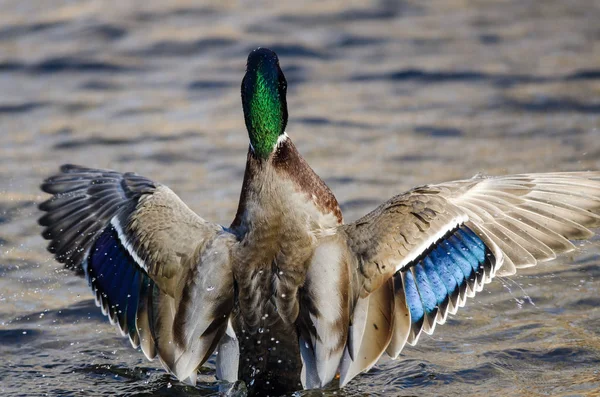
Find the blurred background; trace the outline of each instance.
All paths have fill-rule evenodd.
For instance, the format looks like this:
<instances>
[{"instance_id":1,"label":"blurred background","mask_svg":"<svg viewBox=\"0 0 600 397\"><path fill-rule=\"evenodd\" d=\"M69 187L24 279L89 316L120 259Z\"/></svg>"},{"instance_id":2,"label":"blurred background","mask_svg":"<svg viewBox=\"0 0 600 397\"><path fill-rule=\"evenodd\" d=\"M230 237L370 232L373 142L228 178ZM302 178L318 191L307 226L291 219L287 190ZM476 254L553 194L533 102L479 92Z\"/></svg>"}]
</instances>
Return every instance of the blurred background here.
<instances>
[{"instance_id":1,"label":"blurred background","mask_svg":"<svg viewBox=\"0 0 600 397\"><path fill-rule=\"evenodd\" d=\"M289 133L300 151L336 194L348 221L354 220L388 198L416 185L487 174L600 169L600 1L481 0L325 1L290 2L268 1L198 1L0 0L0 358L0 391L5 395L216 395L211 362L203 370L203 382L195 389L183 386L131 348L94 305L85 281L62 269L47 253L35 221L40 214L35 205L44 199L37 185L64 162L136 172L168 185L203 218L227 225L234 218L248 144L238 92L248 52L261 45L276 50L288 81ZM600 387L600 250L597 242L583 245L580 252L507 279L497 280L431 337L424 335L416 347L407 347L398 361L383 360L368 374L356 378L346 389L324 395L517 396L596 396Z\"/></svg>"}]
</instances>

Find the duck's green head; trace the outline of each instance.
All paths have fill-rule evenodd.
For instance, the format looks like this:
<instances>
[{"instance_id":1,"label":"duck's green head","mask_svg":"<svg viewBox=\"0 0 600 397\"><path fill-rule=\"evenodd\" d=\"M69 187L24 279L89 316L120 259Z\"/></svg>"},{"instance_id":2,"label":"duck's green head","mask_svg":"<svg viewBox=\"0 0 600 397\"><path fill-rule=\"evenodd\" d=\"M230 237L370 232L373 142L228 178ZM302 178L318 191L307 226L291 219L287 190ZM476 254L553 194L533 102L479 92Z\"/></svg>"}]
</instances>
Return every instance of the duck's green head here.
<instances>
[{"instance_id":1,"label":"duck's green head","mask_svg":"<svg viewBox=\"0 0 600 397\"><path fill-rule=\"evenodd\" d=\"M250 53L248 57L246 72L241 85L241 93L245 122L249 135L251 145L255 154L261 158L267 159L274 150L280 136L284 134L288 118L286 98L287 83L279 64L278 56L272 51L266 48L258 48Z\"/></svg>"}]
</instances>

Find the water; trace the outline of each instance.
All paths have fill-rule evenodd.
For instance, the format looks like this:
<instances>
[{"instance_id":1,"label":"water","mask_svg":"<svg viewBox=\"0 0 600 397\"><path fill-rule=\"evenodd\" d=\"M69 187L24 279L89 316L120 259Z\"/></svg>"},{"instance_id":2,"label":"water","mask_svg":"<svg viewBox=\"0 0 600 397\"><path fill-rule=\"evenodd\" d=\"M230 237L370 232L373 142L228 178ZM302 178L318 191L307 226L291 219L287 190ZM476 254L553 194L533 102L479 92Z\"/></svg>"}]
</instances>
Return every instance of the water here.
<instances>
[{"instance_id":1,"label":"water","mask_svg":"<svg viewBox=\"0 0 600 397\"><path fill-rule=\"evenodd\" d=\"M40 181L66 162L137 172L170 186L194 209L208 220L229 224L236 208L248 144L238 95L247 52L260 44L278 51L289 85L289 133L304 156L335 192L349 221L356 218L391 196L418 184L468 177L478 172L498 174L540 171L600 169L600 3L588 1L431 1L372 2L312 1L300 7L272 2L224 2L219 6L184 0L165 2L34 1L5 0L0 5L0 312L0 392L4 395L127 395L217 395L212 363L208 363L197 388L186 387L164 373L159 364L146 361L100 314L84 281L64 270L46 254L37 224ZM342 391L326 391L325 396L397 395L444 396L594 396L600 388L600 244L592 242L577 253L493 283L431 337L423 335L417 347L407 347L398 361L383 359L370 373L360 376Z\"/></svg>"}]
</instances>

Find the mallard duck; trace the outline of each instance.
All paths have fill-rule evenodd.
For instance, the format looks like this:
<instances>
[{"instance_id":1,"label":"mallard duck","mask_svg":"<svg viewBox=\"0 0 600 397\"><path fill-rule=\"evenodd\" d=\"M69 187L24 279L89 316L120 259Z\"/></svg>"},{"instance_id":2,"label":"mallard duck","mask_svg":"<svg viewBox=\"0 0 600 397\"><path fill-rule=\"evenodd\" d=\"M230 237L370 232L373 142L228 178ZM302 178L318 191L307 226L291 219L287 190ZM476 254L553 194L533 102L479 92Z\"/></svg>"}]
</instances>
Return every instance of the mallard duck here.
<instances>
[{"instance_id":1,"label":"mallard duck","mask_svg":"<svg viewBox=\"0 0 600 397\"><path fill-rule=\"evenodd\" d=\"M497 275L512 275L520 268L532 266L575 248L570 240L589 239L600 224L600 172L572 172L483 177L418 187L392 198L358 220L345 225L336 197L304 160L286 133L288 114L286 99L287 84L276 54L264 47L250 52L241 91L244 118L250 142L238 210L229 228L205 220L190 210L171 189L137 174L66 165L41 184L41 189L53 196L39 206L45 213L38 221L56 259L86 278L103 313L151 360L158 358L166 370L180 380L194 385L199 367L216 352L216 377L231 382L244 381L252 394L280 394L300 389L321 388L338 378L341 388L361 372L369 370L384 353L396 359L406 344L415 345L423 332L430 334Z\"/></svg>"}]
</instances>

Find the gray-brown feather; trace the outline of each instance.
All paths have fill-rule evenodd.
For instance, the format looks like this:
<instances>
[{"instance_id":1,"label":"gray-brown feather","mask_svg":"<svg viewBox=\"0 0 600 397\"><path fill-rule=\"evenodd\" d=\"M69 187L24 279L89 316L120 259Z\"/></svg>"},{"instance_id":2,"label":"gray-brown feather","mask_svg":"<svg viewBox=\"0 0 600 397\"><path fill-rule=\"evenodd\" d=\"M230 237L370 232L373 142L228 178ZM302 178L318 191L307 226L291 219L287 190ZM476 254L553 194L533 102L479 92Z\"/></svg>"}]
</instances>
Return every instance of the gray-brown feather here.
<instances>
[{"instance_id":1,"label":"gray-brown feather","mask_svg":"<svg viewBox=\"0 0 600 397\"><path fill-rule=\"evenodd\" d=\"M496 273L513 274L516 268L532 266L541 261L553 259L558 254L575 248L569 240L590 238L593 234L588 228L600 226L600 172L519 175L491 178L478 177L473 179L420 187L393 198L355 222L338 228L335 235L319 242L321 246L327 246L333 238L338 244L333 249L346 253L339 257L350 258L351 275L346 281L351 287L349 306L360 310L362 301L369 302L364 332L360 324L349 322L348 344L340 364L340 381L343 386L357 374L373 365L385 350L395 358L406 343L415 344L421 331L432 333L436 323L445 323L446 316L465 304L465 296L474 296ZM413 265L443 238L464 224L479 237L489 251L482 269L445 300L445 304L427 312L422 323L412 324L404 295L403 286L404 273L409 272L415 277ZM337 366L337 355L321 356L315 354L315 359L305 361L305 365L315 366L304 371L311 374L310 382L327 382L332 378L319 379L315 373L325 374L316 370L322 367L333 368ZM303 339L311 341L315 352L328 333L335 332L345 336L348 331L339 329L333 330L314 320L306 328L316 334ZM316 297L305 306L317 314L327 299L335 299L338 287L325 297ZM327 254L323 252L311 261L313 265L322 263ZM310 277L326 277L326 272L315 270ZM359 313L357 319L363 319L365 315ZM354 311L349 318L356 318Z\"/></svg>"},{"instance_id":2,"label":"gray-brown feather","mask_svg":"<svg viewBox=\"0 0 600 397\"><path fill-rule=\"evenodd\" d=\"M299 311L298 290L304 283L306 268L317 241L315 235L320 230L337 226L341 219L341 213L335 199L327 187L301 158L290 140L285 140L268 161L261 160L249 152L238 212L230 228L240 241L234 253L234 273L238 288L238 298L242 306L241 313L251 333L264 321L274 321L273 316L291 324L296 320Z\"/></svg>"},{"instance_id":3,"label":"gray-brown feather","mask_svg":"<svg viewBox=\"0 0 600 397\"><path fill-rule=\"evenodd\" d=\"M80 272L84 270L103 310L129 337L134 346L139 345L150 360L158 355L163 365L179 378L194 383L198 366L207 359L217 346L233 304L233 281L229 251L237 239L221 227L207 222L195 214L168 188L134 174L66 165L61 168L61 173L46 180L41 188L54 196L40 205L40 209L47 212L39 221L46 228L42 236L50 240L49 249L62 262ZM209 275L214 291L197 287ZM131 288L130 295L137 299L134 303L124 297L123 288ZM129 283L121 286L121 278Z\"/></svg>"},{"instance_id":4,"label":"gray-brown feather","mask_svg":"<svg viewBox=\"0 0 600 397\"><path fill-rule=\"evenodd\" d=\"M299 324L302 298L304 293L306 273L320 234L323 230L337 227L341 221L341 212L335 198L323 182L304 161L289 139L283 141L277 151L266 161L258 158L250 151L248 157L245 176L236 217L231 226L232 232L237 235L239 243L232 252L234 274L239 304L236 310L234 325L235 332L240 336L240 363L247 363L240 368L240 375L244 380L262 379L272 385L273 389L285 387L284 383L299 385L300 362L297 328L302 328ZM273 371L273 367L284 370L266 376L264 371ZM281 379L282 372L290 375Z\"/></svg>"},{"instance_id":5,"label":"gray-brown feather","mask_svg":"<svg viewBox=\"0 0 600 397\"><path fill-rule=\"evenodd\" d=\"M420 242L428 237L432 228L450 220L453 215L448 209L447 203L441 194L443 189L428 186L415 189L405 194L394 197L364 217L350 224L341 227L347 238L348 247L355 255L358 261L358 267L364 279L362 297L374 291L388 278L397 271L396 266L398 260L406 255Z\"/></svg>"},{"instance_id":6,"label":"gray-brown feather","mask_svg":"<svg viewBox=\"0 0 600 397\"><path fill-rule=\"evenodd\" d=\"M68 164L61 166L59 174L47 178L40 187L43 191L53 196L40 204L38 208L46 213L37 222L45 228L41 235L49 241L48 250L55 255L56 260L64 264L68 268L75 269L79 274L83 274L82 263L86 252L98 235L115 215L125 210L131 211L144 195L152 194L156 189L156 185L150 180L133 173L122 174L111 170L100 170Z\"/></svg>"}]
</instances>

